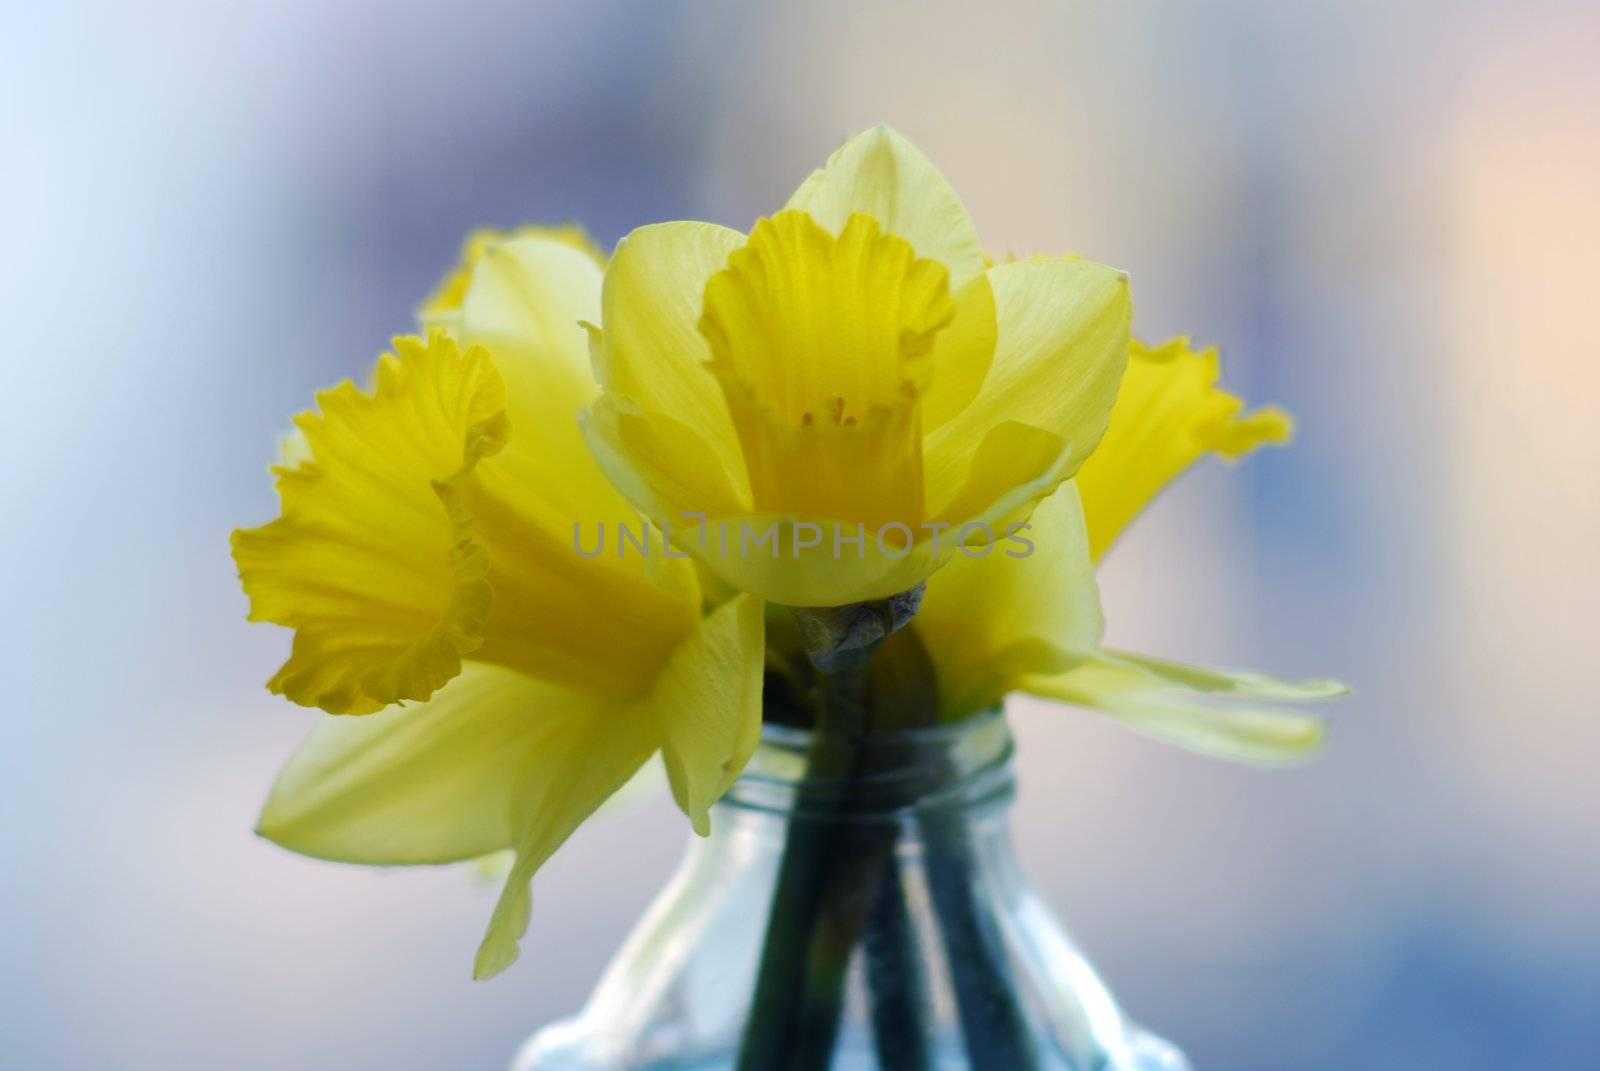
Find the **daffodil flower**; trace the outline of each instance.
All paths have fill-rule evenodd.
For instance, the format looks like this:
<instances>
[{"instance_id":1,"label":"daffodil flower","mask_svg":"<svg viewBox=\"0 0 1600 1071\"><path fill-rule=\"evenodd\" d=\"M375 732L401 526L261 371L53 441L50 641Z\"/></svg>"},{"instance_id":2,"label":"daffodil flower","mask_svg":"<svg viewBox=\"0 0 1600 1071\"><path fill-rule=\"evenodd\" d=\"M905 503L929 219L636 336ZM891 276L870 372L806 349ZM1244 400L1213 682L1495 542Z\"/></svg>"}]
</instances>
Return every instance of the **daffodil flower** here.
<instances>
[{"instance_id":1,"label":"daffodil flower","mask_svg":"<svg viewBox=\"0 0 1600 1071\"><path fill-rule=\"evenodd\" d=\"M475 964L477 977L493 975L513 961L531 909L529 879L574 829L659 751L678 803L702 832L710 806L742 768L760 736L763 623L760 600L744 594L710 606L691 561L657 556L576 558L571 543L573 523L638 526L637 514L596 469L577 431L576 415L595 395L581 321L598 316L601 271L594 255L568 236L536 234L478 242L425 314L445 324L423 339L402 337L379 363L370 392L347 382L317 395L318 410L303 414L277 476L282 515L264 527L234 533L234 552L254 618L294 628L292 652L269 686L294 701L330 712L278 779L260 819L262 835L307 855L372 864L444 863L510 848L516 854Z\"/></svg>"},{"instance_id":2,"label":"daffodil flower","mask_svg":"<svg viewBox=\"0 0 1600 1071\"><path fill-rule=\"evenodd\" d=\"M818 608L886 598L923 582L963 544L996 539L1075 473L1104 432L1127 353L1131 306L1123 273L1077 257L1042 258L990 267L960 200L934 166L902 136L881 126L851 139L801 185L782 210L743 233L707 223L681 222L642 227L621 241L608 266L593 347L602 392L585 413L586 436L603 469L626 496L725 583L782 604Z\"/></svg>"},{"instance_id":3,"label":"daffodil flower","mask_svg":"<svg viewBox=\"0 0 1600 1071\"><path fill-rule=\"evenodd\" d=\"M1182 338L1151 348L1135 341L1108 431L1073 483L1064 485L1034 511L1028 534L1033 553L958 557L932 577L913 627L936 670L941 718L951 721L988 707L1013 690L1096 710L1151 736L1212 756L1265 765L1296 761L1315 751L1324 737L1321 719L1283 710L1277 705L1334 698L1348 690L1333 680L1284 681L1248 671L1200 668L1100 647L1103 619L1093 572L1095 564L1130 520L1169 482L1208 452L1235 459L1261 444L1286 441L1292 428L1288 415L1270 407L1241 415L1242 402L1216 386L1219 372L1216 350L1193 351Z\"/></svg>"},{"instance_id":4,"label":"daffodil flower","mask_svg":"<svg viewBox=\"0 0 1600 1071\"><path fill-rule=\"evenodd\" d=\"M1316 747L1321 723L1264 705L1338 695L1340 685L1193 667L1104 649L1094 562L1163 485L1208 451L1230 457L1288 436L1288 418L1270 409L1248 414L1217 385L1216 353L1130 341L1127 284L1121 273L1073 256L991 264L957 198L931 164L899 135L881 127L851 140L776 213L745 234L697 222L637 229L608 262L576 227L476 233L419 313L428 337L398 339L365 391L347 382L317 395L317 410L300 415L276 468L282 515L233 539L252 617L294 629L292 652L268 687L327 714L281 774L260 817L261 834L305 855L379 865L447 863L510 850L512 862L473 970L484 978L509 966L530 920L532 876L576 827L659 753L677 804L703 834L712 805L744 767L761 733L764 660L793 666L797 622L777 606L825 608L880 601L909 610L922 655L901 688L916 717L963 718L1019 690L1097 710L1192 749L1253 762L1280 762ZM994 535L1025 524L1030 554L995 544ZM613 533L613 553L585 553L583 532ZM801 696L816 682L801 676L783 686ZM637 553L624 551L622 532L639 534Z\"/></svg>"}]
</instances>

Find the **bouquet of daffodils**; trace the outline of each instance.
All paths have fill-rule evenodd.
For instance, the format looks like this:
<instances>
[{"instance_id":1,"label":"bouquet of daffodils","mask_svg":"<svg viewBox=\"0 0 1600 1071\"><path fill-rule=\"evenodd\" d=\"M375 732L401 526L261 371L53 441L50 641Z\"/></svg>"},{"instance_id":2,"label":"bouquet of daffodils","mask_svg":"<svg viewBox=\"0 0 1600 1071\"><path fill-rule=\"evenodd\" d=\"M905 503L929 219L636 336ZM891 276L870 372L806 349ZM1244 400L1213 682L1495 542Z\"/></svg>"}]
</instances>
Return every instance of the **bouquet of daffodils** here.
<instances>
[{"instance_id":1,"label":"bouquet of daffodils","mask_svg":"<svg viewBox=\"0 0 1600 1071\"><path fill-rule=\"evenodd\" d=\"M915 146L880 127L851 139L747 234L699 221L641 226L606 255L573 225L478 233L363 389L347 381L320 393L284 441L276 472L281 516L232 539L252 618L293 629L292 653L267 685L293 702L325 712L276 782L259 821L261 835L307 856L375 865L438 864L509 850L514 858L475 960L477 978L509 967L531 918L531 879L574 830L659 753L674 801L701 835L769 723L861 733L955 722L989 710L1016 691L1104 713L1143 733L1210 755L1267 765L1300 759L1320 744L1321 723L1282 705L1340 694L1340 685L1202 668L1104 648L1094 566L1162 486L1209 452L1232 458L1290 435L1288 416L1272 408L1250 411L1218 386L1218 356L1178 338L1152 347L1130 336L1130 293L1124 273L1073 254L992 260L952 188Z\"/></svg>"}]
</instances>

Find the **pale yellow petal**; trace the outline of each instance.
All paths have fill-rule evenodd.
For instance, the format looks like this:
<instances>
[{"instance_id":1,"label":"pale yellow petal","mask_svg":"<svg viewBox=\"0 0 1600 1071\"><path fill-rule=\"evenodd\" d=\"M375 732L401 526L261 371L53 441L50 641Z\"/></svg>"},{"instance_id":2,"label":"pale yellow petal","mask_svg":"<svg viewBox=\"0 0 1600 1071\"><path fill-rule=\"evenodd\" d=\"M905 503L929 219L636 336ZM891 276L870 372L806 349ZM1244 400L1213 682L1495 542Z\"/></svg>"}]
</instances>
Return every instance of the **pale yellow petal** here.
<instances>
[{"instance_id":1,"label":"pale yellow petal","mask_svg":"<svg viewBox=\"0 0 1600 1071\"><path fill-rule=\"evenodd\" d=\"M484 252L491 244L511 239L540 238L566 245L581 252L598 266L604 268L605 255L578 223L568 222L554 225L525 225L508 232L487 228L473 230L463 242L458 262L444 276L417 311L418 318L425 327L454 327L464 298L476 268Z\"/></svg>"},{"instance_id":2,"label":"pale yellow petal","mask_svg":"<svg viewBox=\"0 0 1600 1071\"><path fill-rule=\"evenodd\" d=\"M522 773L511 808L517 831L516 860L479 951L474 973L479 979L493 976L516 959L518 942L531 916L530 882L537 870L576 827L630 780L654 751L661 748L674 794L699 831L706 831L706 812L744 766L759 739L764 655L762 605L755 597L742 596L712 612L666 659L650 695L636 702L566 718L537 736Z\"/></svg>"},{"instance_id":3,"label":"pale yellow petal","mask_svg":"<svg viewBox=\"0 0 1600 1071\"><path fill-rule=\"evenodd\" d=\"M645 411L627 397L609 394L600 397L582 416L581 425L593 456L608 479L639 509L662 525L677 531L699 530L694 515L725 517L748 512L751 503L730 484L707 443L688 426L666 414Z\"/></svg>"},{"instance_id":4,"label":"pale yellow petal","mask_svg":"<svg viewBox=\"0 0 1600 1071\"><path fill-rule=\"evenodd\" d=\"M946 499L933 521L958 527L978 517L1014 516L1024 521L1039 499L1051 493L1062 481L1055 475L1063 471L1071 457L1067 443L1055 433L1017 421L1004 421L986 430L970 457L970 466L954 496ZM1000 510L997 505L1002 502L1015 504Z\"/></svg>"},{"instance_id":5,"label":"pale yellow petal","mask_svg":"<svg viewBox=\"0 0 1600 1071\"><path fill-rule=\"evenodd\" d=\"M1136 666L1152 676L1174 686L1200 693L1207 693L1265 702L1302 702L1326 700L1347 695L1350 689L1341 682L1326 678L1313 678L1297 681L1285 680L1248 670L1193 666L1144 655L1104 648L1102 657Z\"/></svg>"},{"instance_id":6,"label":"pale yellow petal","mask_svg":"<svg viewBox=\"0 0 1600 1071\"><path fill-rule=\"evenodd\" d=\"M584 823L592 827L626 819L667 796L669 789L664 765L658 752L599 807ZM516 854L514 850L507 848L471 860L473 876L488 886L501 887L515 864Z\"/></svg>"},{"instance_id":7,"label":"pale yellow petal","mask_svg":"<svg viewBox=\"0 0 1600 1071\"><path fill-rule=\"evenodd\" d=\"M1260 675L1180 667L1170 663L1154 663L1159 672L1145 661L1100 651L1088 660L1064 673L1031 677L1019 684L1022 691L1108 714L1139 732L1201 754L1258 765L1281 765L1304 760L1320 748L1325 730L1320 718L1270 707L1239 704L1232 699L1268 693L1275 698L1329 698L1343 690L1320 681L1297 685L1279 681L1269 688ZM1209 687L1230 678L1238 681L1237 688ZM1209 686L1197 692L1190 685L1203 681Z\"/></svg>"},{"instance_id":8,"label":"pale yellow petal","mask_svg":"<svg viewBox=\"0 0 1600 1071\"><path fill-rule=\"evenodd\" d=\"M760 737L762 686L765 657L762 601L752 595L741 595L709 614L697 630L674 651L656 684L650 701L661 724L665 765L675 799L700 834L709 833L709 809L745 767Z\"/></svg>"},{"instance_id":9,"label":"pale yellow petal","mask_svg":"<svg viewBox=\"0 0 1600 1071\"><path fill-rule=\"evenodd\" d=\"M511 846L511 796L529 747L548 719L567 714L579 699L506 668L468 662L458 676L425 702L396 707L362 718L324 717L279 774L259 819L257 833L303 855L346 862L385 865L441 863L468 859Z\"/></svg>"},{"instance_id":10,"label":"pale yellow petal","mask_svg":"<svg viewBox=\"0 0 1600 1071\"><path fill-rule=\"evenodd\" d=\"M744 234L707 223L678 222L647 226L633 231L619 243L605 275L602 303L603 334L594 351L596 373L606 390L629 398L646 411L666 414L684 423L705 441L733 485L743 487L745 480L743 462L720 386L705 366L710 357L709 345L698 329L705 286L711 276L725 267L731 252L745 243Z\"/></svg>"},{"instance_id":11,"label":"pale yellow petal","mask_svg":"<svg viewBox=\"0 0 1600 1071\"><path fill-rule=\"evenodd\" d=\"M952 505L958 495L970 495L974 456L990 430L1008 421L1034 427L1060 438L1063 450L1053 475L1057 482L1071 477L1104 434L1126 358L1131 308L1125 276L1111 268L1076 258L1049 258L999 265L987 273L994 292L999 333L994 357L978 395L958 416L929 434L925 448L926 502L930 516L953 516Z\"/></svg>"},{"instance_id":12,"label":"pale yellow petal","mask_svg":"<svg viewBox=\"0 0 1600 1071\"><path fill-rule=\"evenodd\" d=\"M580 324L600 316L601 274L591 252L541 235L486 242L461 305L459 331L466 341L488 347L506 380L507 409L514 431L503 453L480 472L477 486L461 497L462 508L477 521L479 541L488 552L497 597L481 655L550 679L585 687L597 676L624 689L646 689L657 664L697 618L699 595L692 568L686 562L605 554L586 559L577 553L576 541L586 532L608 531L615 540L621 528L642 529L637 512L602 473L578 429L581 409L599 393L590 366L589 335Z\"/></svg>"},{"instance_id":13,"label":"pale yellow petal","mask_svg":"<svg viewBox=\"0 0 1600 1071\"><path fill-rule=\"evenodd\" d=\"M591 255L564 243L537 236L488 242L482 251L462 300L457 334L464 344L486 346L505 380L508 415L514 432L496 467L538 493L526 496L524 509L542 516L549 527L564 531L575 519L615 522L632 516L629 506L598 472L578 430L578 414L598 393L591 366L588 335L579 324L600 319L601 272Z\"/></svg>"},{"instance_id":14,"label":"pale yellow petal","mask_svg":"<svg viewBox=\"0 0 1600 1071\"><path fill-rule=\"evenodd\" d=\"M887 232L908 240L919 256L937 259L949 268L952 288L957 290L984 271L985 260L974 225L953 189L931 161L904 136L884 125L856 135L830 156L825 166L808 177L790 199L786 207L806 211L835 233L841 231L852 213L863 213L875 217Z\"/></svg>"},{"instance_id":15,"label":"pale yellow petal","mask_svg":"<svg viewBox=\"0 0 1600 1071\"><path fill-rule=\"evenodd\" d=\"M1241 415L1242 401L1216 386L1221 371L1216 349L1192 350L1186 339L1176 338L1153 348L1133 340L1126 371L1105 437L1082 468L1078 480L1084 500L1094 557L1101 557L1129 521L1166 485L1209 450L1232 460L1261 444L1287 442L1293 426L1287 414L1269 407Z\"/></svg>"},{"instance_id":16,"label":"pale yellow petal","mask_svg":"<svg viewBox=\"0 0 1600 1071\"><path fill-rule=\"evenodd\" d=\"M1103 624L1081 508L1075 488L1069 481L1038 505L1027 525L996 543L985 555L975 557L967 547L929 578L921 607L913 624L936 671L941 719L953 720L993 705L1027 676L1062 671L1088 655L1098 644Z\"/></svg>"},{"instance_id":17,"label":"pale yellow petal","mask_svg":"<svg viewBox=\"0 0 1600 1071\"><path fill-rule=\"evenodd\" d=\"M475 538L486 554L494 601L475 658L505 665L554 683L619 699L647 692L664 658L697 621L701 610L697 578L691 562L625 549L619 541L622 522L638 537L658 543L636 514L614 523L580 516L547 523L529 500L543 489L526 485L509 472L487 469L461 496L461 507L474 521ZM602 521L609 538L606 552L590 556L579 554L580 545L587 549Z\"/></svg>"},{"instance_id":18,"label":"pale yellow petal","mask_svg":"<svg viewBox=\"0 0 1600 1071\"><path fill-rule=\"evenodd\" d=\"M488 346L507 379L509 394L526 385L528 396L514 399L510 416L519 424L527 405L529 416L560 412L564 420L579 407L568 400L557 408L548 396L554 392L582 392L576 400L580 406L597 392L589 362L588 337L580 323L599 319L602 271L589 257L565 244L534 237L492 242L484 250L462 302L461 336L466 343Z\"/></svg>"},{"instance_id":19,"label":"pale yellow petal","mask_svg":"<svg viewBox=\"0 0 1600 1071\"><path fill-rule=\"evenodd\" d=\"M501 450L507 435L503 383L483 349L461 351L453 341L439 334L428 343L402 338L379 365L372 395L347 382L317 395L321 411L302 414L296 422L311 457L276 469L283 514L267 526L233 533L234 556L251 603L251 618L295 628L294 652L268 686L297 702L337 713L369 713L401 699L423 700L460 671L460 656L480 646L491 603L487 561L465 521L440 498L455 491L481 459Z\"/></svg>"},{"instance_id":20,"label":"pale yellow petal","mask_svg":"<svg viewBox=\"0 0 1600 1071\"><path fill-rule=\"evenodd\" d=\"M925 436L952 420L968 407L981 390L994 359L998 333L997 309L992 285L986 275L979 275L954 292L956 309L953 320L935 339L931 362L932 376L922 393L922 431Z\"/></svg>"},{"instance_id":21,"label":"pale yellow petal","mask_svg":"<svg viewBox=\"0 0 1600 1071\"><path fill-rule=\"evenodd\" d=\"M562 718L545 724L533 742L516 783L511 811L516 857L474 962L474 978L485 979L500 973L518 958L518 943L528 927L532 909L531 881L537 871L584 820L632 778L660 745L660 730L653 711L643 703Z\"/></svg>"}]
</instances>

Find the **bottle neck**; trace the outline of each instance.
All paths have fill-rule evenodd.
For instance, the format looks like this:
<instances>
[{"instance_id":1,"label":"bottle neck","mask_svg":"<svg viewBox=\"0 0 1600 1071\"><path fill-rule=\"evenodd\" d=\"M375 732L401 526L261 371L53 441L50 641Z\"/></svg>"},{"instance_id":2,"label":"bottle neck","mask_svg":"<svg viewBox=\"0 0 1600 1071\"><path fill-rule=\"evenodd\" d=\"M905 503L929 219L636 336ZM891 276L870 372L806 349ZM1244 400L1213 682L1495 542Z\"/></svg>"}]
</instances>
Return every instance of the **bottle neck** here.
<instances>
[{"instance_id":1,"label":"bottle neck","mask_svg":"<svg viewBox=\"0 0 1600 1071\"><path fill-rule=\"evenodd\" d=\"M971 816L1005 807L1014 796L1015 784L1011 764L1013 742L1001 710L993 709L953 724L883 732L852 733L802 730L769 723L751 763L722 800L728 808L778 815L797 822L864 822L899 821L908 817Z\"/></svg>"}]
</instances>

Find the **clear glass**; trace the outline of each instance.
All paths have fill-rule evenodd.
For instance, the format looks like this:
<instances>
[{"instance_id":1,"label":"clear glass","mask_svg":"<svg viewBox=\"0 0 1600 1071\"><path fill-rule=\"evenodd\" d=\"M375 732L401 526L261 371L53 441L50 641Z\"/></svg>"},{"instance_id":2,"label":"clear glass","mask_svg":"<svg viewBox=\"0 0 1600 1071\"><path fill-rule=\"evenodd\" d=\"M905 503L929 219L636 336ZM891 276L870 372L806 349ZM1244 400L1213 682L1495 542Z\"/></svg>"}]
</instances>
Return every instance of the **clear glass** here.
<instances>
[{"instance_id":1,"label":"clear glass","mask_svg":"<svg viewBox=\"0 0 1600 1071\"><path fill-rule=\"evenodd\" d=\"M978 1068L1002 1071L1188 1071L1179 1051L1128 1022L1097 974L1018 873L1006 816L1014 791L1011 739L1003 715L992 712L953 726L854 736L829 736L770 726L750 766L714 812L711 836L693 842L680 869L613 960L583 1011L532 1036L515 1060L514 1071L621 1071L625 1069L912 1071Z\"/></svg>"}]
</instances>

